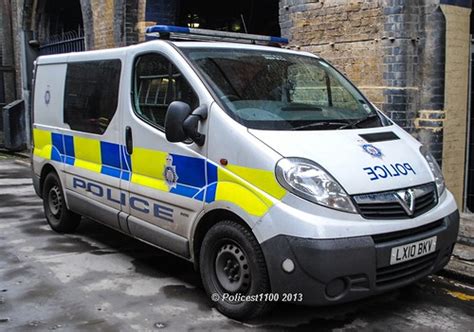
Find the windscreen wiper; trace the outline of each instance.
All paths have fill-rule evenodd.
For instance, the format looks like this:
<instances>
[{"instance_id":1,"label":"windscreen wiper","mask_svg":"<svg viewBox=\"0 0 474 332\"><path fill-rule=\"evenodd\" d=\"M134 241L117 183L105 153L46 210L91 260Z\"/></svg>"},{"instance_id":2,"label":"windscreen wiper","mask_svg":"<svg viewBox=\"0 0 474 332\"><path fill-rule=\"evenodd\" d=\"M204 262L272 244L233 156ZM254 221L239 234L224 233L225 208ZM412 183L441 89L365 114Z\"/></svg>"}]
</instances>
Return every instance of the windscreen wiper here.
<instances>
[{"instance_id":1,"label":"windscreen wiper","mask_svg":"<svg viewBox=\"0 0 474 332\"><path fill-rule=\"evenodd\" d=\"M343 125L343 126L348 125L350 124L346 121L340 121L334 120L336 121L322 121L316 122L301 126L291 128L291 130L299 130L313 127L330 126L339 126Z\"/></svg>"},{"instance_id":2,"label":"windscreen wiper","mask_svg":"<svg viewBox=\"0 0 474 332\"><path fill-rule=\"evenodd\" d=\"M355 128L357 128L357 126L369 120L371 120L375 118L379 118L377 114L371 114L361 119L348 123L347 123L337 129Z\"/></svg>"}]
</instances>

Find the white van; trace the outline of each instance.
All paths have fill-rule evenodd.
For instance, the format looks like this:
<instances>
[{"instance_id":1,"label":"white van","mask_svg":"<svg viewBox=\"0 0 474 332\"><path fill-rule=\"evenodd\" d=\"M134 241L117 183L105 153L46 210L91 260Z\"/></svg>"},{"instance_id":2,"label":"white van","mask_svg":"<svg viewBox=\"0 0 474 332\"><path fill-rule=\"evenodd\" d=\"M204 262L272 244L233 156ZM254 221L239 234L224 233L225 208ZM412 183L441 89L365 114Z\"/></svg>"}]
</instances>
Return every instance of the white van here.
<instances>
[{"instance_id":1,"label":"white van","mask_svg":"<svg viewBox=\"0 0 474 332\"><path fill-rule=\"evenodd\" d=\"M218 309L228 316L239 319L254 317L267 311L275 301L320 305L351 301L406 285L441 269L449 260L458 233L459 215L453 196L445 187L440 168L427 149L375 108L353 84L326 61L315 55L259 44L283 42L278 38L222 33L155 25L148 32L166 37L223 39L242 43L156 40L125 48L39 57L36 62L34 92L34 142L33 161L35 190L44 202L45 215L53 230L60 232L73 232L85 216L193 262L200 272L205 290Z\"/></svg>"}]
</instances>

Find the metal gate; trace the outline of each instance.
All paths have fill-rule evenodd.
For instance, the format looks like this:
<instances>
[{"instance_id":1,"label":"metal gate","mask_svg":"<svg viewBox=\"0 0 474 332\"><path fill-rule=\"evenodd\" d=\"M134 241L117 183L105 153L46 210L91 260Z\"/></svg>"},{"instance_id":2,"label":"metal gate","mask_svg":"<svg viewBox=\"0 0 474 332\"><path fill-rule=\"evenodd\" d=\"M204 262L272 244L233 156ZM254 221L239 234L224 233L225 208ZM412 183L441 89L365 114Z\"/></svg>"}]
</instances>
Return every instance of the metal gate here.
<instances>
[{"instance_id":1,"label":"metal gate","mask_svg":"<svg viewBox=\"0 0 474 332\"><path fill-rule=\"evenodd\" d=\"M80 52L85 50L85 43L84 32L81 30L77 31L72 31L50 37L40 45L40 55L44 55L65 53L76 52Z\"/></svg>"}]
</instances>

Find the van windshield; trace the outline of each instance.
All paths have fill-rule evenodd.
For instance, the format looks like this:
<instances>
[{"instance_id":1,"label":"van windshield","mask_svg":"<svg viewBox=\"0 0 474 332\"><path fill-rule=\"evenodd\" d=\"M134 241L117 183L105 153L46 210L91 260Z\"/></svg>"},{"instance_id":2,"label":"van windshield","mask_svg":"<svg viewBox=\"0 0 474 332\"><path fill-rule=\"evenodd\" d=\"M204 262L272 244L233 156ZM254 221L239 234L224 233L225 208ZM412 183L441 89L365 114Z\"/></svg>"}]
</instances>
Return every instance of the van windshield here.
<instances>
[{"instance_id":1,"label":"van windshield","mask_svg":"<svg viewBox=\"0 0 474 332\"><path fill-rule=\"evenodd\" d=\"M237 121L249 128L268 130L313 130L344 129L382 126L382 120L375 110L359 92L345 78L326 62L314 57L281 52L223 48L205 48L183 47L182 50L200 72L225 107L227 112Z\"/></svg>"}]
</instances>

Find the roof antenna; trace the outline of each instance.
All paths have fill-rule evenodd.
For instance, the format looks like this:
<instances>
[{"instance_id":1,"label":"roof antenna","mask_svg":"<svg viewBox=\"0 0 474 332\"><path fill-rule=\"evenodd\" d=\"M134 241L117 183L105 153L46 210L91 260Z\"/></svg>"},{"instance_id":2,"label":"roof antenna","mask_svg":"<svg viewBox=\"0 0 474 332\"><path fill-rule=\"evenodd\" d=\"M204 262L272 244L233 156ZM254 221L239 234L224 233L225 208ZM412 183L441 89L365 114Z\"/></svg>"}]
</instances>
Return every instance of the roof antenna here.
<instances>
[{"instance_id":1,"label":"roof antenna","mask_svg":"<svg viewBox=\"0 0 474 332\"><path fill-rule=\"evenodd\" d=\"M247 28L243 14L239 15L241 16L241 18L243 25L245 33L248 34L248 32Z\"/></svg>"}]
</instances>

